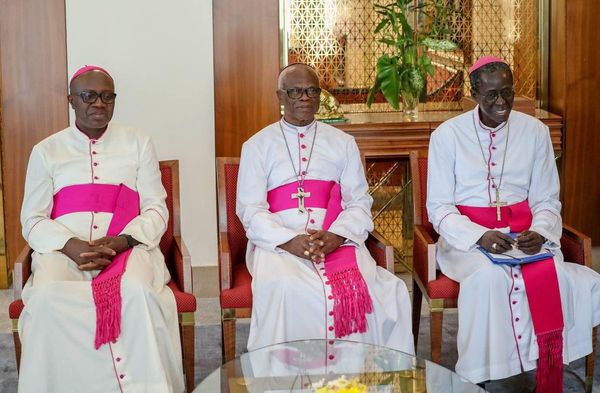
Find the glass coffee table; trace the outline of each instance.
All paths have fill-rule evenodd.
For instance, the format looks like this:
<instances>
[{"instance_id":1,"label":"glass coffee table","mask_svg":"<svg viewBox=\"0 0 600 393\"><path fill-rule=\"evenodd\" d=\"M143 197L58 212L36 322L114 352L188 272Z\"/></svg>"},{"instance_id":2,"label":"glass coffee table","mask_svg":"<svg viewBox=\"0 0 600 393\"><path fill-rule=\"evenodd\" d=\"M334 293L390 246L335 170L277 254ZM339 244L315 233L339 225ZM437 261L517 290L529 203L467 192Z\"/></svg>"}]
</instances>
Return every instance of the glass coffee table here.
<instances>
[{"instance_id":1,"label":"glass coffee table","mask_svg":"<svg viewBox=\"0 0 600 393\"><path fill-rule=\"evenodd\" d=\"M353 381L355 388L354 392L416 393L420 392L439 393L477 393L486 391L478 386L465 381L455 373L432 362L420 359L402 352L379 346L342 340L304 340L273 345L243 354L214 371L195 389L192 393L252 393L315 392L327 384L331 385L336 382ZM323 390L319 392L330 392L334 390Z\"/></svg>"}]
</instances>

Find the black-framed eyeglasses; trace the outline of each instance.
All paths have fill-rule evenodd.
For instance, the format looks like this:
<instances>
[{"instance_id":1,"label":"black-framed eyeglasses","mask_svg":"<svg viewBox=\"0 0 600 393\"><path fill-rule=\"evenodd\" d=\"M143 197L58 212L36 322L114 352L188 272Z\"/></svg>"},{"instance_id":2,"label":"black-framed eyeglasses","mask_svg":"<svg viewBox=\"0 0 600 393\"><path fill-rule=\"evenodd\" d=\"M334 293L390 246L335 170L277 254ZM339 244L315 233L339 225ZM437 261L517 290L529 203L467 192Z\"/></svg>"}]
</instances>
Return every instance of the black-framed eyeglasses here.
<instances>
[{"instance_id":1,"label":"black-framed eyeglasses","mask_svg":"<svg viewBox=\"0 0 600 393\"><path fill-rule=\"evenodd\" d=\"M75 95L80 96L84 103L91 104L95 103L99 97L104 104L111 104L115 101L117 94L113 92L108 91L104 91L99 93L94 91L83 91Z\"/></svg>"},{"instance_id":2,"label":"black-framed eyeglasses","mask_svg":"<svg viewBox=\"0 0 600 393\"><path fill-rule=\"evenodd\" d=\"M315 87L310 87L306 88L297 88L283 89L281 90L285 91L289 98L294 99L298 99L302 97L304 93L310 98L314 98L319 96L321 92L321 88Z\"/></svg>"},{"instance_id":3,"label":"black-framed eyeglasses","mask_svg":"<svg viewBox=\"0 0 600 393\"><path fill-rule=\"evenodd\" d=\"M484 98L487 103L495 103L499 96L501 96L504 100L508 101L512 101L515 95L515 91L511 88L506 88L499 91L497 90L492 90L485 93Z\"/></svg>"}]
</instances>

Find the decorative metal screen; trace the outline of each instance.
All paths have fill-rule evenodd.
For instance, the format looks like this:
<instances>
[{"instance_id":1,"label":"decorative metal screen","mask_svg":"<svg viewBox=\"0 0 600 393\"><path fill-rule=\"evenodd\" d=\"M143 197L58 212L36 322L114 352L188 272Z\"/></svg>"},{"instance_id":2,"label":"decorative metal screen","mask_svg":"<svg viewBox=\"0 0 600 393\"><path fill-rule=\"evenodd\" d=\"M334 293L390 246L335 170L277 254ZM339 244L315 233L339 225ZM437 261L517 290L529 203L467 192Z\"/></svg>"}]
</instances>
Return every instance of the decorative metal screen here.
<instances>
[{"instance_id":1,"label":"decorative metal screen","mask_svg":"<svg viewBox=\"0 0 600 393\"><path fill-rule=\"evenodd\" d=\"M380 16L374 12L374 3L387 3L391 0L281 0L283 22L284 63L305 62L316 68L321 78L322 87L330 91L340 102L346 112L385 111L393 110L380 95L369 110L364 103L369 89L373 82L376 59L388 49L378 42L373 32ZM513 68L515 79L515 89L518 95L537 99L539 53L538 44L538 0L447 0L448 5L457 10L449 22L453 32L451 38L459 44L459 50L451 53L441 52L430 52L436 71L434 77L427 77L427 99L420 110L460 109L459 102L463 95L469 95L468 68L479 56L487 54L499 56L507 60ZM420 23L423 18L419 15L414 15L414 23Z\"/></svg>"},{"instance_id":2,"label":"decorative metal screen","mask_svg":"<svg viewBox=\"0 0 600 393\"><path fill-rule=\"evenodd\" d=\"M405 158L382 158L380 159L368 159L366 165L366 174L369 187L369 193L373 198L372 214L375 230L381 234L394 247L395 253L396 271L411 270L412 242L412 210L411 192L409 176L409 161Z\"/></svg>"}]
</instances>

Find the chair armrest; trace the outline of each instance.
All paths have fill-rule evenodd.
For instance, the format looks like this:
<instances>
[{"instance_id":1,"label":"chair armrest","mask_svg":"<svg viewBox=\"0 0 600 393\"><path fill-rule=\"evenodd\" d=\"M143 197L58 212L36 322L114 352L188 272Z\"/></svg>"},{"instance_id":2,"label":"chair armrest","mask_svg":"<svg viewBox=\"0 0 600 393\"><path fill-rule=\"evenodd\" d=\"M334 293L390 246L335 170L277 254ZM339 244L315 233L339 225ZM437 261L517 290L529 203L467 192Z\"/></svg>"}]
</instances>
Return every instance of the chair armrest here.
<instances>
[{"instance_id":1,"label":"chair armrest","mask_svg":"<svg viewBox=\"0 0 600 393\"><path fill-rule=\"evenodd\" d=\"M218 256L219 260L219 267L220 287L220 291L232 288L231 287L232 267L231 260L231 254L228 239L227 232L219 232L218 240L219 244L219 252Z\"/></svg>"},{"instance_id":2,"label":"chair armrest","mask_svg":"<svg viewBox=\"0 0 600 393\"><path fill-rule=\"evenodd\" d=\"M371 255L374 259L378 265L384 268L394 274L394 250L392 245L381 236L378 232L374 230L371 234L370 232L365 244Z\"/></svg>"},{"instance_id":3,"label":"chair armrest","mask_svg":"<svg viewBox=\"0 0 600 393\"><path fill-rule=\"evenodd\" d=\"M425 285L429 282L436 279L436 248L435 244L437 240L438 236L435 232L428 230L424 225L414 225L413 252L413 269L421 281Z\"/></svg>"},{"instance_id":4,"label":"chair armrest","mask_svg":"<svg viewBox=\"0 0 600 393\"><path fill-rule=\"evenodd\" d=\"M563 253L565 261L577 263L592 268L592 242L590 237L575 229L568 225L563 225L563 228L561 240L561 249Z\"/></svg>"},{"instance_id":5,"label":"chair armrest","mask_svg":"<svg viewBox=\"0 0 600 393\"><path fill-rule=\"evenodd\" d=\"M191 257L183 239L181 236L174 236L175 243L174 254L176 265L181 271L177 271L179 284L181 289L185 292L189 293L193 293L192 271L191 266Z\"/></svg>"},{"instance_id":6,"label":"chair armrest","mask_svg":"<svg viewBox=\"0 0 600 393\"><path fill-rule=\"evenodd\" d=\"M29 277L31 273L31 258L33 250L27 244L18 256L14 263L13 272L13 290L14 300L21 299L22 295L22 289L24 285Z\"/></svg>"}]
</instances>

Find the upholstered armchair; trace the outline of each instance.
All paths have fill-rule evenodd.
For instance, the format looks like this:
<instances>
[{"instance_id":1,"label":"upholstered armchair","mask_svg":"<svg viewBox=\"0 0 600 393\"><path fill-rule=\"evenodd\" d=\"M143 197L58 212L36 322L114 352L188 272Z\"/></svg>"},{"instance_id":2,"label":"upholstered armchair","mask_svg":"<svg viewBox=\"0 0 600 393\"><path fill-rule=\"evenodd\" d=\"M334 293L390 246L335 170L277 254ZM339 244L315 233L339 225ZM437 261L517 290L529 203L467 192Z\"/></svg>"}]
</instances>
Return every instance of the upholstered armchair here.
<instances>
[{"instance_id":1,"label":"upholstered armchair","mask_svg":"<svg viewBox=\"0 0 600 393\"><path fill-rule=\"evenodd\" d=\"M169 211L169 218L168 227L160 242L160 247L172 277L171 281L167 284L173 292L176 302L179 320L186 388L189 393L194 389L194 348L196 300L192 292L191 258L180 234L179 164L177 160L160 161L160 167L162 182L167 194L167 207ZM23 286L31 274L31 248L27 245L15 261L13 276L14 300L9 307L9 315L13 323L13 334L16 354L17 370L20 366L21 344L18 332L18 320L24 306L21 296Z\"/></svg>"},{"instance_id":2,"label":"upholstered armchair","mask_svg":"<svg viewBox=\"0 0 600 393\"><path fill-rule=\"evenodd\" d=\"M427 184L427 150L419 150L410 152L410 163L413 188L414 224L413 268L413 331L416 348L418 337L421 311L422 299L426 299L430 312L431 357L432 362L439 363L441 356L443 315L444 310L457 307L457 301L460 288L459 284L445 276L436 266L435 244L439 236L429 221L426 206ZM564 224L561 240L561 248L566 261L572 262L591 267L592 261L591 238ZM594 351L586 357L586 371L585 384L586 392L591 392L593 381L597 328L593 328L593 345Z\"/></svg>"},{"instance_id":3,"label":"upholstered armchair","mask_svg":"<svg viewBox=\"0 0 600 393\"><path fill-rule=\"evenodd\" d=\"M223 361L229 361L235 357L236 330L236 319L250 317L252 307L251 276L246 267L245 258L247 241L244 229L236 214L236 195L239 164L239 157L217 157L217 177L218 191L219 261L220 301L222 312L222 343ZM384 241L381 236L373 231L367 240L366 245L378 265L393 272L394 266L393 247Z\"/></svg>"}]
</instances>

